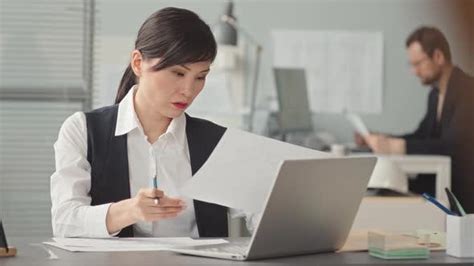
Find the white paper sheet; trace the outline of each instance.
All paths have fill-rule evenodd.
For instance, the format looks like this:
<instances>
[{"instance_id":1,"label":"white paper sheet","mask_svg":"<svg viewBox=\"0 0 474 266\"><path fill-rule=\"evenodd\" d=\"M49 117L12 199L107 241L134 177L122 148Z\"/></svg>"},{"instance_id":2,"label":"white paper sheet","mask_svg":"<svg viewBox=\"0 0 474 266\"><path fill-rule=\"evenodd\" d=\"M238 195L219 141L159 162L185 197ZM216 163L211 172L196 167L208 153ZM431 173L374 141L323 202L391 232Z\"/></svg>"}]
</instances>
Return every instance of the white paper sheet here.
<instances>
[{"instance_id":1,"label":"white paper sheet","mask_svg":"<svg viewBox=\"0 0 474 266\"><path fill-rule=\"evenodd\" d=\"M369 130L363 121L360 116L354 113L346 112L348 113L345 113L346 118L349 120L356 132L363 136L364 137L368 136L370 134Z\"/></svg>"},{"instance_id":2,"label":"white paper sheet","mask_svg":"<svg viewBox=\"0 0 474 266\"><path fill-rule=\"evenodd\" d=\"M330 154L294 145L234 129L228 129L206 162L196 174L182 188L181 193L195 199L215 203L233 208L240 209L252 213L260 213L263 209L264 202L276 176L281 162L286 159L305 159L331 157Z\"/></svg>"},{"instance_id":3,"label":"white paper sheet","mask_svg":"<svg viewBox=\"0 0 474 266\"><path fill-rule=\"evenodd\" d=\"M116 238L104 239L82 238L53 238L54 242L43 242L44 244L75 252L103 252L126 251L151 251L166 250L178 247L205 245L227 243L227 241L223 239L194 239L186 237L178 237L174 238Z\"/></svg>"},{"instance_id":4,"label":"white paper sheet","mask_svg":"<svg viewBox=\"0 0 474 266\"><path fill-rule=\"evenodd\" d=\"M383 36L381 32L348 31L322 31L300 30L273 30L272 35L274 44L273 55L273 65L279 67L302 68L306 70L310 107L313 112L322 112L339 113L344 110L348 110L360 113L380 113L382 109L383 63Z\"/></svg>"}]
</instances>

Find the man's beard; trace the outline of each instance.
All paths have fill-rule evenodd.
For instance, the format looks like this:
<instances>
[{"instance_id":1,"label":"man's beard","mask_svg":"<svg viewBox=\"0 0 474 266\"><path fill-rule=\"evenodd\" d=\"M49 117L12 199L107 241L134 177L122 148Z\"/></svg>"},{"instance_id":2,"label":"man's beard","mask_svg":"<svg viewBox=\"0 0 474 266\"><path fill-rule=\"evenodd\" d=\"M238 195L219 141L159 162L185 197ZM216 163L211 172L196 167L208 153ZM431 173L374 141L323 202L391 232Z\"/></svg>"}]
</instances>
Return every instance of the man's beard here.
<instances>
[{"instance_id":1,"label":"man's beard","mask_svg":"<svg viewBox=\"0 0 474 266\"><path fill-rule=\"evenodd\" d=\"M441 70L439 70L432 76L421 80L423 85L431 86L437 84L441 77Z\"/></svg>"}]
</instances>

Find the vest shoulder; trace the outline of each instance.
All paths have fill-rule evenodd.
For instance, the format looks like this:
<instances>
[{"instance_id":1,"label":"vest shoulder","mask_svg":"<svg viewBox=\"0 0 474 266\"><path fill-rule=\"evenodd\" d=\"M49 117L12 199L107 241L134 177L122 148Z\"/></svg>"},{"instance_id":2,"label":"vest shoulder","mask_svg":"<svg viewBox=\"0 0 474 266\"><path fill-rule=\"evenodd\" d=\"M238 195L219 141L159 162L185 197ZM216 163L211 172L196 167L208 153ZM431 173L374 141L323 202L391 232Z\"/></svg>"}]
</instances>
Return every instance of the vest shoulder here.
<instances>
[{"instance_id":1,"label":"vest shoulder","mask_svg":"<svg viewBox=\"0 0 474 266\"><path fill-rule=\"evenodd\" d=\"M118 113L118 105L111 105L113 106L108 106L96 109L91 111L85 112L86 121L88 130L89 131L95 128L102 131L104 126L109 125L113 127L109 129L115 128L116 120Z\"/></svg>"},{"instance_id":2,"label":"vest shoulder","mask_svg":"<svg viewBox=\"0 0 474 266\"><path fill-rule=\"evenodd\" d=\"M189 127L195 129L204 129L208 130L224 132L226 129L226 127L224 127L208 120L200 118L192 117L186 114L186 119L187 127Z\"/></svg>"},{"instance_id":3,"label":"vest shoulder","mask_svg":"<svg viewBox=\"0 0 474 266\"><path fill-rule=\"evenodd\" d=\"M96 109L86 112L85 111L86 116L91 116L105 114L109 113L113 113L117 111L118 109L118 105L110 105L112 106L107 106Z\"/></svg>"}]
</instances>

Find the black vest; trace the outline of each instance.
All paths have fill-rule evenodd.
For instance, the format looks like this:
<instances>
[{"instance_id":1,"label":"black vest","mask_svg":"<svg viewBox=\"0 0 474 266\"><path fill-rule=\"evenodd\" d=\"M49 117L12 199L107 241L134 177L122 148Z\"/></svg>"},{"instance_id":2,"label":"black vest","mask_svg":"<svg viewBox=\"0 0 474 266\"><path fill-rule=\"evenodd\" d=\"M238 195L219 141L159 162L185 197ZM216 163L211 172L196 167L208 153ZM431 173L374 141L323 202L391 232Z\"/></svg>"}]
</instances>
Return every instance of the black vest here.
<instances>
[{"instance_id":1,"label":"black vest","mask_svg":"<svg viewBox=\"0 0 474 266\"><path fill-rule=\"evenodd\" d=\"M115 136L115 132L118 109L118 104L94 110L86 113L88 146L87 153L87 158L91 166L91 186L90 195L92 199L91 206L120 201L130 198L130 190L127 145L127 135ZM190 117L186 114L186 133L188 142L192 173L193 176L208 158L221 138L226 129L208 121ZM194 200L196 221L200 237L228 237L227 208L219 205ZM121 230L118 237L133 237L133 227L130 226Z\"/></svg>"}]
</instances>

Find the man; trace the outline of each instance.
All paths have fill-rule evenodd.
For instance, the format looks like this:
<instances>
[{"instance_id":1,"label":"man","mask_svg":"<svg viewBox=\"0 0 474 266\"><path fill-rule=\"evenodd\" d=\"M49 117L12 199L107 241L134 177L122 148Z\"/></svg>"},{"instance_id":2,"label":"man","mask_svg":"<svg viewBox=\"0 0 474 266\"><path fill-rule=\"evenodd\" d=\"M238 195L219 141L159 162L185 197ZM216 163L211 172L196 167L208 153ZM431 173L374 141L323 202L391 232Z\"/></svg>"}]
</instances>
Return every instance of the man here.
<instances>
[{"instance_id":1,"label":"man","mask_svg":"<svg viewBox=\"0 0 474 266\"><path fill-rule=\"evenodd\" d=\"M452 64L449 45L445 37L438 29L430 27L421 27L413 32L407 39L406 44L407 51L412 71L420 80L423 84L432 87L428 97L428 105L427 112L417 128L413 133L397 137L379 134L371 134L363 140L375 153L398 154L430 154L449 155L452 160L452 191L459 199L467 212L474 212L474 98L474 79ZM416 180L421 183L416 192L430 191L424 181L429 180L424 177Z\"/></svg>"}]
</instances>

